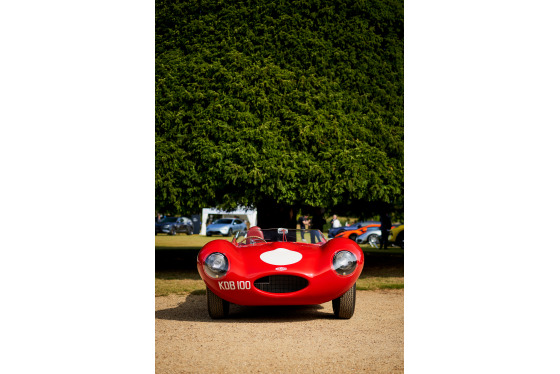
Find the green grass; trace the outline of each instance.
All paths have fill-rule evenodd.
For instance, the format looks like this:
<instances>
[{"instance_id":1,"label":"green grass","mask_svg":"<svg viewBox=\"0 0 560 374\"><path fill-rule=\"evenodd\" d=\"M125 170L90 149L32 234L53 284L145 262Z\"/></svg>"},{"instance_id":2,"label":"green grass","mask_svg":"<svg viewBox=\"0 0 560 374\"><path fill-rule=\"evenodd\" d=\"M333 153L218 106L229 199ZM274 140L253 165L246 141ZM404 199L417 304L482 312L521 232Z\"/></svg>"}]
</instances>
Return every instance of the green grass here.
<instances>
[{"instance_id":1,"label":"green grass","mask_svg":"<svg viewBox=\"0 0 560 374\"><path fill-rule=\"evenodd\" d=\"M400 289L404 288L404 268L401 266L397 267L393 266L394 267L365 267L356 284L357 290L368 290L391 289Z\"/></svg>"},{"instance_id":2,"label":"green grass","mask_svg":"<svg viewBox=\"0 0 560 374\"><path fill-rule=\"evenodd\" d=\"M397 284L391 284L381 285L380 284L379 289L404 289L404 283L399 283Z\"/></svg>"},{"instance_id":3,"label":"green grass","mask_svg":"<svg viewBox=\"0 0 560 374\"><path fill-rule=\"evenodd\" d=\"M205 294L205 285L196 270L192 270L193 271L177 272L157 271L155 275L155 296L166 296L172 294L182 295L189 294Z\"/></svg>"},{"instance_id":4,"label":"green grass","mask_svg":"<svg viewBox=\"0 0 560 374\"><path fill-rule=\"evenodd\" d=\"M387 249L381 250L383 249L377 249L372 247L368 244L366 245L359 245L363 252L366 253L374 253L395 254L404 254L404 250L399 247L390 247Z\"/></svg>"},{"instance_id":5,"label":"green grass","mask_svg":"<svg viewBox=\"0 0 560 374\"><path fill-rule=\"evenodd\" d=\"M190 294L201 295L205 294L205 285L196 270L189 271L174 272L160 271L156 272L155 277L155 296L166 296L171 294L182 295ZM367 290L400 289L404 289L404 276L402 267L394 267L390 268L365 268L358 280L356 286L358 290Z\"/></svg>"},{"instance_id":6,"label":"green grass","mask_svg":"<svg viewBox=\"0 0 560 374\"><path fill-rule=\"evenodd\" d=\"M230 241L233 239L230 237L214 236L210 237L198 235L187 235L181 233L174 236L167 235L163 234L159 234L155 236L155 249L185 249L200 250L204 245L213 240L220 239L224 239Z\"/></svg>"}]
</instances>

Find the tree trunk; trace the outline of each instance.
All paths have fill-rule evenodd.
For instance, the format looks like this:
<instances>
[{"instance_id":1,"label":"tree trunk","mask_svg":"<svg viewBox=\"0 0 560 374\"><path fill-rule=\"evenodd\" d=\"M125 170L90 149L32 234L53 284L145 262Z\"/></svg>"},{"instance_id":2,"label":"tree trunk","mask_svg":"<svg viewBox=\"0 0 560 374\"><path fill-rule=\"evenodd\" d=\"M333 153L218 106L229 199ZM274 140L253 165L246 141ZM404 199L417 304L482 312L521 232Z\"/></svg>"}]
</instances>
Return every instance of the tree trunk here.
<instances>
[{"instance_id":1,"label":"tree trunk","mask_svg":"<svg viewBox=\"0 0 560 374\"><path fill-rule=\"evenodd\" d=\"M296 219L295 208L292 206L284 204L279 204L270 200L264 200L257 204L257 225L262 228L296 228Z\"/></svg>"}]
</instances>

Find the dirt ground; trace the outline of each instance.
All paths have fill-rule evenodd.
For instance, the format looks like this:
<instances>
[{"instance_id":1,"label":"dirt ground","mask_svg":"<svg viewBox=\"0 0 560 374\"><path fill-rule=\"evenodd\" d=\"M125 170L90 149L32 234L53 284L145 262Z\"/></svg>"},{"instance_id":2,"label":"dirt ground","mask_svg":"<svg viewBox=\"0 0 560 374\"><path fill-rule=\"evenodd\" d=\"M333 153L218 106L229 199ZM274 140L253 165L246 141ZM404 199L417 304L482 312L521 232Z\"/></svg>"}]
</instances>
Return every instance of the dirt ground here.
<instances>
[{"instance_id":1,"label":"dirt ground","mask_svg":"<svg viewBox=\"0 0 560 374\"><path fill-rule=\"evenodd\" d=\"M231 305L229 318L223 320L211 320L208 315L205 295L197 295L156 297L155 302L155 370L156 374L187 373L351 373L404 373L404 290L384 291L357 291L355 316L348 320L335 320L330 302L316 306L266 307L247 307Z\"/></svg>"}]
</instances>

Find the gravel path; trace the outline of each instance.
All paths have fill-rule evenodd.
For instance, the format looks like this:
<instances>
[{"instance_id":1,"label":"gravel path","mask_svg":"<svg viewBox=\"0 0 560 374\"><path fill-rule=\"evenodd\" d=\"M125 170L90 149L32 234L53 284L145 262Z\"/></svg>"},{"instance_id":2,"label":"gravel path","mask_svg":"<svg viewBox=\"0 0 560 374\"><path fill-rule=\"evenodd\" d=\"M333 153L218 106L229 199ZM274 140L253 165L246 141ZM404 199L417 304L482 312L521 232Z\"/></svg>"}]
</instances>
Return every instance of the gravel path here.
<instances>
[{"instance_id":1,"label":"gravel path","mask_svg":"<svg viewBox=\"0 0 560 374\"><path fill-rule=\"evenodd\" d=\"M357 291L356 312L350 320L334 319L330 302L315 306L269 307L247 307L231 305L229 319L213 321L208 317L205 295L197 295L156 297L155 346L156 374L181 373L325 373L329 372L346 373L399 373L404 371L404 290L399 290L385 291Z\"/></svg>"}]
</instances>

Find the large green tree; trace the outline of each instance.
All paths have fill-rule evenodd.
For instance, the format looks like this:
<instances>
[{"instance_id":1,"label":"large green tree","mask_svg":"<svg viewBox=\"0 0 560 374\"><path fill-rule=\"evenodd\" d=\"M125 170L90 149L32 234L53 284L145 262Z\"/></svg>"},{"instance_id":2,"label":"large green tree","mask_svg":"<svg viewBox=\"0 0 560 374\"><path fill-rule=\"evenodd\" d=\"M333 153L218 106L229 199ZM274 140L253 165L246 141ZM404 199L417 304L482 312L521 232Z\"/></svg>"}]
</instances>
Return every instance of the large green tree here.
<instances>
[{"instance_id":1,"label":"large green tree","mask_svg":"<svg viewBox=\"0 0 560 374\"><path fill-rule=\"evenodd\" d=\"M274 208L287 211L286 207L321 207L368 215L372 209L402 203L403 187L403 1L388 0L380 1L337 0L326 2L316 0L286 1L156 0L156 155L156 209L168 212L198 212L202 207L219 206L227 209L240 205Z\"/></svg>"}]
</instances>

